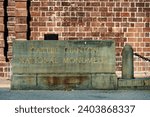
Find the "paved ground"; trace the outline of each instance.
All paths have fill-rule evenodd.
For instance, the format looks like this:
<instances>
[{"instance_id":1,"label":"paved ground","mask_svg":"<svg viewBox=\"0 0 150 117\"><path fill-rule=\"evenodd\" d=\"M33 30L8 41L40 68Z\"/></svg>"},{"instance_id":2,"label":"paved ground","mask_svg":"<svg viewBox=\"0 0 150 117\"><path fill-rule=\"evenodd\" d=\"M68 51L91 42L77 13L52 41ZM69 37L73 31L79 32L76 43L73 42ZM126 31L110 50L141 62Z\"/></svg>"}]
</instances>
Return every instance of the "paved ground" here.
<instances>
[{"instance_id":1,"label":"paved ground","mask_svg":"<svg viewBox=\"0 0 150 117\"><path fill-rule=\"evenodd\" d=\"M7 80L0 79L0 100L150 100L150 90L82 90L64 91L58 91L40 90L10 90L10 82L11 81Z\"/></svg>"},{"instance_id":2,"label":"paved ground","mask_svg":"<svg viewBox=\"0 0 150 117\"><path fill-rule=\"evenodd\" d=\"M84 90L66 91L57 91L39 90L31 90L27 91L23 90L14 91L7 89L0 89L0 100L150 100L150 90Z\"/></svg>"}]
</instances>

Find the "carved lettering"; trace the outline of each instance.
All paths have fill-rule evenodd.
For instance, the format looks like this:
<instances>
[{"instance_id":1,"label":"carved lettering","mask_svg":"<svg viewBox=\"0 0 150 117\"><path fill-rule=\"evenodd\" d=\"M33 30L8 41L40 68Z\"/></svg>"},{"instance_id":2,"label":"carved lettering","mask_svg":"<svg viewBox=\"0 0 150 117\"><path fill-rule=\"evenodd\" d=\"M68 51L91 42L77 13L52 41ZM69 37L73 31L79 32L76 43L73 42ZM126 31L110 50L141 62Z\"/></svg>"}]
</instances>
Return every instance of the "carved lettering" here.
<instances>
[{"instance_id":1,"label":"carved lettering","mask_svg":"<svg viewBox=\"0 0 150 117\"><path fill-rule=\"evenodd\" d=\"M29 52L33 52L44 53L56 54L58 50L58 48L52 47L43 47L37 48L39 47L34 47L33 45L29 47Z\"/></svg>"},{"instance_id":2,"label":"carved lettering","mask_svg":"<svg viewBox=\"0 0 150 117\"><path fill-rule=\"evenodd\" d=\"M63 62L66 63L100 63L101 61L101 59L99 58L94 57L90 58L85 58L81 57L75 58L71 57L67 57L63 59Z\"/></svg>"},{"instance_id":3,"label":"carved lettering","mask_svg":"<svg viewBox=\"0 0 150 117\"><path fill-rule=\"evenodd\" d=\"M71 48L67 47L69 48L65 48L65 52L67 53L74 54L85 53L86 52L95 53L99 51L99 48L89 47L83 47L75 48Z\"/></svg>"},{"instance_id":4,"label":"carved lettering","mask_svg":"<svg viewBox=\"0 0 150 117\"><path fill-rule=\"evenodd\" d=\"M58 63L56 58L55 57L51 58L41 57L21 57L17 58L19 57L14 57L14 61L16 61L21 64L48 64L46 63L54 64Z\"/></svg>"}]
</instances>

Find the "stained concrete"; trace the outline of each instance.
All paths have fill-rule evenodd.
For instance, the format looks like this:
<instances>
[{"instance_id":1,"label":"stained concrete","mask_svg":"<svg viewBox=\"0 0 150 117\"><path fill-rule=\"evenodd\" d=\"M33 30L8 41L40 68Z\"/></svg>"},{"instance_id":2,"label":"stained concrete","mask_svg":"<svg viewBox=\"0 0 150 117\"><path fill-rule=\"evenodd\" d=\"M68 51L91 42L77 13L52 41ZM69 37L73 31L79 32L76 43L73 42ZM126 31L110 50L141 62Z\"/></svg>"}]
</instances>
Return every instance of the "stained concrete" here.
<instances>
[{"instance_id":1,"label":"stained concrete","mask_svg":"<svg viewBox=\"0 0 150 117\"><path fill-rule=\"evenodd\" d=\"M56 90L52 91L44 90L14 90L4 89L0 89L0 100L150 100L150 90L82 90L64 91L60 91Z\"/></svg>"},{"instance_id":2,"label":"stained concrete","mask_svg":"<svg viewBox=\"0 0 150 117\"><path fill-rule=\"evenodd\" d=\"M81 41L83 40L67 41L44 41L14 41L13 44L12 74L13 72L12 78L11 89L16 90L22 89L27 90L39 89L40 90L51 90L80 89L117 89L117 78L115 74L115 42L112 40L103 40L95 41L87 40Z\"/></svg>"},{"instance_id":3,"label":"stained concrete","mask_svg":"<svg viewBox=\"0 0 150 117\"><path fill-rule=\"evenodd\" d=\"M135 79L119 79L118 82L118 89L131 89L129 90L134 89L150 89L150 78L137 78Z\"/></svg>"}]
</instances>

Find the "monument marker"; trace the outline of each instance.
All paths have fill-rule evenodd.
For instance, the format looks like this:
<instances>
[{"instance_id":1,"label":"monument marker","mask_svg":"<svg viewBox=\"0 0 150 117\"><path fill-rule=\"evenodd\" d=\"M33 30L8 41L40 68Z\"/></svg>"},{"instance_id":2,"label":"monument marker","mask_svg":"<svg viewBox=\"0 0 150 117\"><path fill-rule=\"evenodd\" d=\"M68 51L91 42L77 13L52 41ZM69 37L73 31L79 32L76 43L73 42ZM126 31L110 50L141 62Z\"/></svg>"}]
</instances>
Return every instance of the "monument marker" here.
<instances>
[{"instance_id":1,"label":"monument marker","mask_svg":"<svg viewBox=\"0 0 150 117\"><path fill-rule=\"evenodd\" d=\"M67 88L76 89L117 89L117 79L115 73L115 45L114 41L110 40L100 41L62 41L54 40L50 41L44 40L46 41L13 41L13 49L12 72L13 72L12 79L11 89L63 89Z\"/></svg>"}]
</instances>

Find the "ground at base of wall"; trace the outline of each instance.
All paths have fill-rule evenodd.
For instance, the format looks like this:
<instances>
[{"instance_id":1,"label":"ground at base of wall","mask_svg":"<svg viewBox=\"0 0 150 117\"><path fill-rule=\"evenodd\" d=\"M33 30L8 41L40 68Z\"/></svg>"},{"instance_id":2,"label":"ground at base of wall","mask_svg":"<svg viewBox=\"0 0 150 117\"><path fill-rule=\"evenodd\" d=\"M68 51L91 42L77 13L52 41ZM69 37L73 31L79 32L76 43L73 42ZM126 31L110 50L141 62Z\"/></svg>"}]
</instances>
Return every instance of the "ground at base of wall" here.
<instances>
[{"instance_id":1,"label":"ground at base of wall","mask_svg":"<svg viewBox=\"0 0 150 117\"><path fill-rule=\"evenodd\" d=\"M0 96L0 100L150 100L150 90L80 90L64 91L60 91L56 90L52 91L46 90L17 90L1 89L0 87L0 94L3 94Z\"/></svg>"}]
</instances>

